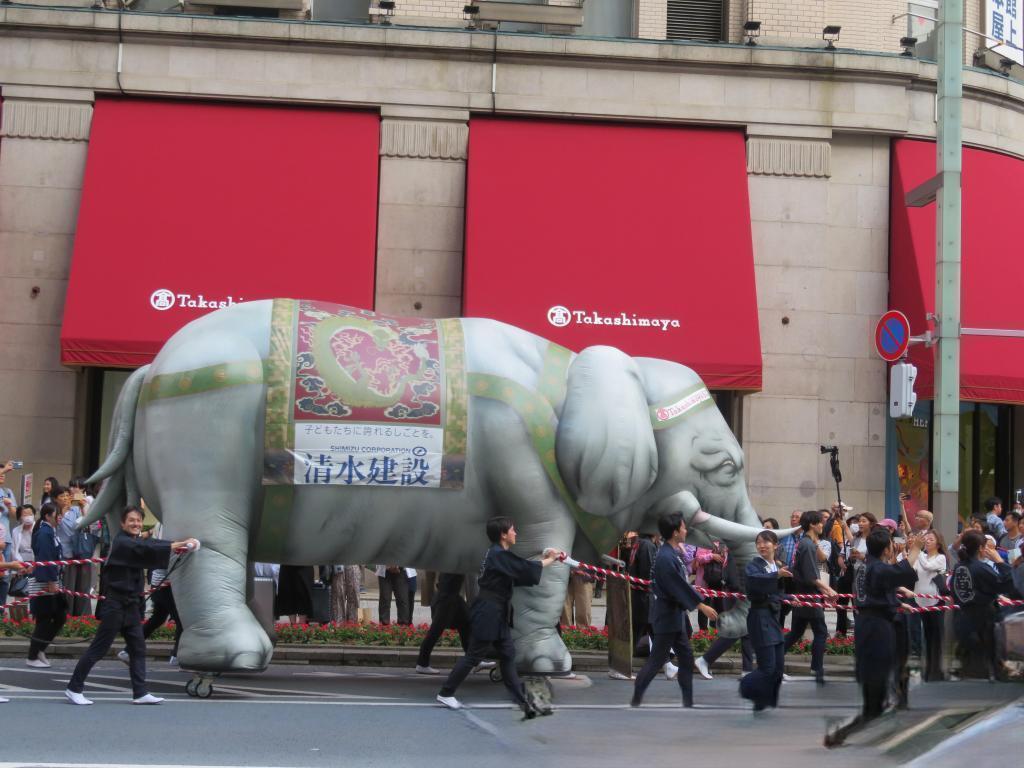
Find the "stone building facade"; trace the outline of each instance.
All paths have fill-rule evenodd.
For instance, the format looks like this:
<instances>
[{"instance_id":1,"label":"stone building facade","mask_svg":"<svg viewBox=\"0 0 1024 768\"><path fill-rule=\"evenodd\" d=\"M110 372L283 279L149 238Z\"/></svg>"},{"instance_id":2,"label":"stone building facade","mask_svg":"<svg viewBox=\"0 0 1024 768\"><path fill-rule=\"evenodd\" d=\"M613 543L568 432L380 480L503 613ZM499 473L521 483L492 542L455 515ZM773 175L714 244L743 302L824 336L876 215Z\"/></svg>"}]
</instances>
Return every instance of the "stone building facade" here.
<instances>
[{"instance_id":1,"label":"stone building facade","mask_svg":"<svg viewBox=\"0 0 1024 768\"><path fill-rule=\"evenodd\" d=\"M86 374L59 364L59 336L95 98L102 94L296 105L359 107L379 111L381 122L375 309L382 312L439 317L458 315L461 309L467 143L473 114L493 114L741 128L746 132L748 182L764 378L762 391L744 396L737 426L747 457L752 498L762 514L783 518L795 507L817 507L835 496L819 443L843 445L846 502L881 513L886 475L886 366L872 351L873 323L888 306L890 143L894 137L935 138L935 64L896 55L887 17L906 10L906 3L808 1L756 4L766 35L820 36L821 21L843 23L843 43L860 44L876 52L619 40L362 25L312 24L280 20L58 10L0 5L0 337L0 453L22 459L37 478L86 470ZM965 71L964 137L967 143L1024 159L1024 85L993 73ZM644 15L653 0L639 1L640 36L657 38L655 15ZM730 2L730 41L739 42L743 17ZM444 9L453 3L423 0L421 4ZM282 137L282 153L295 137Z\"/></svg>"}]
</instances>

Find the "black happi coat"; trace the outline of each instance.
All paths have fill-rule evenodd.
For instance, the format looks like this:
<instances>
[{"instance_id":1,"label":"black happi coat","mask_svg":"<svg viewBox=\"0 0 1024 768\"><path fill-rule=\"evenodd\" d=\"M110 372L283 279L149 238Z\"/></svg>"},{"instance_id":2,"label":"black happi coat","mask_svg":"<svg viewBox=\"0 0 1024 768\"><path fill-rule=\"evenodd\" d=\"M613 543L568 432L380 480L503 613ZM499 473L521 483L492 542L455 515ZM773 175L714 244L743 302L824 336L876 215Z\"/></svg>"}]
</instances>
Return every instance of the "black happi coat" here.
<instances>
[{"instance_id":1,"label":"black happi coat","mask_svg":"<svg viewBox=\"0 0 1024 768\"><path fill-rule=\"evenodd\" d=\"M769 570L769 564L758 555L748 563L745 570L747 595L750 601L750 609L747 619L747 628L750 639L755 648L777 645L785 641L779 618L781 603L781 590L778 570Z\"/></svg>"},{"instance_id":2,"label":"black happi coat","mask_svg":"<svg viewBox=\"0 0 1024 768\"><path fill-rule=\"evenodd\" d=\"M495 543L486 553L478 581L479 592L470 609L471 630L474 640L493 641L510 637L512 622L511 600L514 586L535 586L540 582L543 566L539 561L527 560Z\"/></svg>"},{"instance_id":3,"label":"black happi coat","mask_svg":"<svg viewBox=\"0 0 1024 768\"><path fill-rule=\"evenodd\" d=\"M906 559L890 565L869 554L866 559L864 568L859 570L855 578L854 603L858 610L855 637L856 671L857 679L862 683L886 684L896 660L895 650L896 642L894 624L900 605L895 592L898 587L913 588L917 579L916 571Z\"/></svg>"},{"instance_id":4,"label":"black happi coat","mask_svg":"<svg viewBox=\"0 0 1024 768\"><path fill-rule=\"evenodd\" d=\"M649 620L651 624L653 634L668 634L683 632L683 614L696 608L702 601L701 597L687 580L687 569L678 551L667 543L663 543L658 551L652 571L652 596Z\"/></svg>"},{"instance_id":5,"label":"black happi coat","mask_svg":"<svg viewBox=\"0 0 1024 768\"><path fill-rule=\"evenodd\" d=\"M101 592L108 599L115 600L122 604L141 603L141 596L145 586L144 569L164 569L168 567L171 551L171 541L135 538L123 530L115 536L106 562L101 573Z\"/></svg>"}]
</instances>

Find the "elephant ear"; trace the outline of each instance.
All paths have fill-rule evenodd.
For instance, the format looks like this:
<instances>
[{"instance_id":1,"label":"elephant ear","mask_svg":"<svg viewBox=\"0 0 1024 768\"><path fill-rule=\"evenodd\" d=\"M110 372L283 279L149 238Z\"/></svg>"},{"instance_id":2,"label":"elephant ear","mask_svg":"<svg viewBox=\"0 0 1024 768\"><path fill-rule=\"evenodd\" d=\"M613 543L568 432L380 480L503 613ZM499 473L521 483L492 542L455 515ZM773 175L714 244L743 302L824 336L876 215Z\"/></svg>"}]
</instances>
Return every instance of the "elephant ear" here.
<instances>
[{"instance_id":1,"label":"elephant ear","mask_svg":"<svg viewBox=\"0 0 1024 768\"><path fill-rule=\"evenodd\" d=\"M558 467L566 486L584 510L595 515L608 515L632 503L654 483L658 469L657 449L642 378L636 362L618 349L596 345L586 349L575 358L568 371L566 398L558 428L556 446Z\"/></svg>"}]
</instances>

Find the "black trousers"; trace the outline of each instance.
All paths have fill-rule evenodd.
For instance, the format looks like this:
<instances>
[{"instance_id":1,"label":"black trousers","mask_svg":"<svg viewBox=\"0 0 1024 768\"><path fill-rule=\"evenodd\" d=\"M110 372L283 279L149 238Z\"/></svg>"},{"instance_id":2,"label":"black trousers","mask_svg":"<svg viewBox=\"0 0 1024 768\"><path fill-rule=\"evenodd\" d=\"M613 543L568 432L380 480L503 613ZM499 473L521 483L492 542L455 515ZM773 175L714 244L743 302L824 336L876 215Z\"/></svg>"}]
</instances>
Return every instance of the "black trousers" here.
<instances>
[{"instance_id":1,"label":"black trousers","mask_svg":"<svg viewBox=\"0 0 1024 768\"><path fill-rule=\"evenodd\" d=\"M742 697L752 701L760 708L777 706L779 693L783 679L785 649L783 642L774 645L757 647L755 650L757 659L757 669L744 676L740 682L740 693Z\"/></svg>"},{"instance_id":2,"label":"black trousers","mask_svg":"<svg viewBox=\"0 0 1024 768\"><path fill-rule=\"evenodd\" d=\"M150 598L153 608L150 617L143 626L143 636L146 640L170 618L175 624L175 637L172 655L177 656L179 643L183 630L170 587L164 587L153 592Z\"/></svg>"},{"instance_id":3,"label":"black trousers","mask_svg":"<svg viewBox=\"0 0 1024 768\"><path fill-rule=\"evenodd\" d=\"M863 610L858 614L855 636L855 660L857 680L861 683L863 702L862 719L869 720L882 714L901 650L897 638L897 628L891 618L882 614Z\"/></svg>"},{"instance_id":4,"label":"black trousers","mask_svg":"<svg viewBox=\"0 0 1024 768\"><path fill-rule=\"evenodd\" d=\"M641 702L645 692L654 678L669 659L670 653L674 648L677 658L678 672L677 679L681 692L684 706L689 707L693 705L692 677L694 660L691 646L687 634L681 631L672 633L657 633L652 635L652 646L651 651L635 682L633 698L633 703L637 706Z\"/></svg>"},{"instance_id":5,"label":"black trousers","mask_svg":"<svg viewBox=\"0 0 1024 768\"><path fill-rule=\"evenodd\" d=\"M76 666L68 686L69 690L79 693L83 691L86 678L94 665L105 656L119 633L124 637L129 658L129 669L134 699L147 694L145 679L145 641L143 635L140 606L136 603L123 604L110 598L102 602L100 625L92 642Z\"/></svg>"},{"instance_id":6,"label":"black trousers","mask_svg":"<svg viewBox=\"0 0 1024 768\"><path fill-rule=\"evenodd\" d=\"M447 697L453 696L458 688L474 668L487 657L489 651L494 648L504 684L513 700L521 706L526 703L521 682L515 666L515 646L510 636L493 641L482 640L472 637L465 655L458 661L440 690L440 695Z\"/></svg>"},{"instance_id":7,"label":"black trousers","mask_svg":"<svg viewBox=\"0 0 1024 768\"><path fill-rule=\"evenodd\" d=\"M379 587L379 620L381 624L390 624L391 597L394 593L397 610L397 623L407 625L412 623L412 604L409 589L409 582L402 568L395 572L386 572L385 576L378 577Z\"/></svg>"},{"instance_id":8,"label":"black trousers","mask_svg":"<svg viewBox=\"0 0 1024 768\"><path fill-rule=\"evenodd\" d=\"M438 610L420 646L416 665L425 667L430 665L430 660L433 649L445 630L452 627L457 630L459 634L464 653L469 650L470 628L468 614L464 606L459 610Z\"/></svg>"},{"instance_id":9,"label":"black trousers","mask_svg":"<svg viewBox=\"0 0 1024 768\"><path fill-rule=\"evenodd\" d=\"M706 598L704 602L712 606L718 614L724 611L723 604L725 599L717 596L710 598ZM707 630L709 625L713 623L717 628L717 622L711 622L704 613L698 612L697 620L699 630ZM724 587L715 587L715 589L724 589Z\"/></svg>"},{"instance_id":10,"label":"black trousers","mask_svg":"<svg viewBox=\"0 0 1024 768\"><path fill-rule=\"evenodd\" d=\"M40 652L44 651L60 631L66 621L67 611L67 602L64 594L46 594L31 598L30 603L30 609L36 623L30 643L28 658L32 660L37 659Z\"/></svg>"},{"instance_id":11,"label":"black trousers","mask_svg":"<svg viewBox=\"0 0 1024 768\"><path fill-rule=\"evenodd\" d=\"M792 627L785 644L786 653L803 635L809 625L813 634L811 668L819 678L824 674L824 658L826 642L828 634L822 611L818 609L808 609L815 612L813 616L804 615L798 608L793 614Z\"/></svg>"},{"instance_id":12,"label":"black trousers","mask_svg":"<svg viewBox=\"0 0 1024 768\"><path fill-rule=\"evenodd\" d=\"M709 666L733 646L739 640L741 645L742 665L742 670L746 672L752 670L755 650L748 635L738 638L726 637L719 635L708 647L702 657Z\"/></svg>"},{"instance_id":13,"label":"black trousers","mask_svg":"<svg viewBox=\"0 0 1024 768\"><path fill-rule=\"evenodd\" d=\"M929 612L922 614L918 614L922 626L924 641L924 667L922 676L925 682L935 682L944 680L943 665L943 651L944 617L942 612Z\"/></svg>"}]
</instances>

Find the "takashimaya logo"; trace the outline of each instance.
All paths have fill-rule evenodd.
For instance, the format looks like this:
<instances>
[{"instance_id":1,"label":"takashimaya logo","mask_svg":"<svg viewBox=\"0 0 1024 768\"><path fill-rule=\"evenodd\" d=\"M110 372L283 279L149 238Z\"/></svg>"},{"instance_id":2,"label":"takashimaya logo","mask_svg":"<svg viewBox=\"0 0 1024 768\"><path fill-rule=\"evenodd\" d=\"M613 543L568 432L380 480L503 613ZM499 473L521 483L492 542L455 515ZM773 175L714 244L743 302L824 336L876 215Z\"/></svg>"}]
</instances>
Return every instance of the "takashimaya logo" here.
<instances>
[{"instance_id":1,"label":"takashimaya logo","mask_svg":"<svg viewBox=\"0 0 1024 768\"><path fill-rule=\"evenodd\" d=\"M626 326L631 327L648 327L666 331L671 328L676 329L681 327L679 320L675 318L656 318L641 316L636 313L628 313L623 311L613 315L602 315L594 310L588 310L570 309L561 305L554 305L547 312L548 323L556 327L565 327L573 324L582 325Z\"/></svg>"},{"instance_id":2,"label":"takashimaya logo","mask_svg":"<svg viewBox=\"0 0 1024 768\"><path fill-rule=\"evenodd\" d=\"M175 296L172 291L165 289L158 289L151 294L150 301L151 305L154 309L162 311L167 310L173 307L175 303Z\"/></svg>"},{"instance_id":3,"label":"takashimaya logo","mask_svg":"<svg viewBox=\"0 0 1024 768\"><path fill-rule=\"evenodd\" d=\"M572 320L571 312L565 307L557 304L549 309L547 315L549 323L557 327L563 327L569 325Z\"/></svg>"},{"instance_id":4,"label":"takashimaya logo","mask_svg":"<svg viewBox=\"0 0 1024 768\"><path fill-rule=\"evenodd\" d=\"M155 310L164 311L174 308L191 308L214 309L226 308L244 300L243 298L235 299L230 295L223 299L208 299L203 294L177 293L165 288L154 290L150 297L150 304Z\"/></svg>"}]
</instances>

